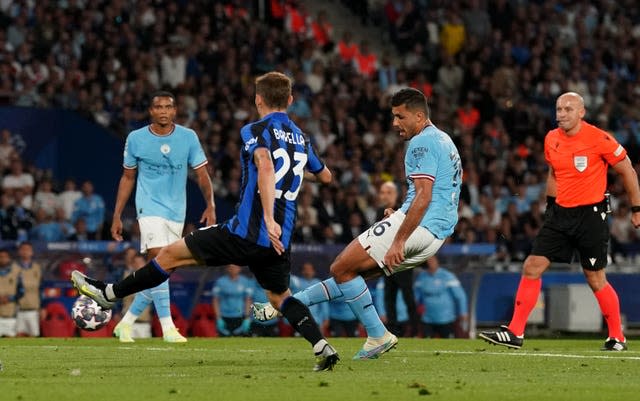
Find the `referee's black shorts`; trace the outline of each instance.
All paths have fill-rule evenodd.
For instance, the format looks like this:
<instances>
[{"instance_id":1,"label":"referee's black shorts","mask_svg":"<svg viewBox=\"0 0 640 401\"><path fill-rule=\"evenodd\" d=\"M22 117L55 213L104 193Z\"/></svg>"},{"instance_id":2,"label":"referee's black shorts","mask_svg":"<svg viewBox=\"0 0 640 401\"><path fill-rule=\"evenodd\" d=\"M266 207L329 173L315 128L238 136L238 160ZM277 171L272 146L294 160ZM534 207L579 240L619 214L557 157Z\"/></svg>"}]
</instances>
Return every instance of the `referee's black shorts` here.
<instances>
[{"instance_id":1,"label":"referee's black shorts","mask_svg":"<svg viewBox=\"0 0 640 401\"><path fill-rule=\"evenodd\" d=\"M532 255L545 256L552 262L571 263L575 249L579 252L581 265L584 269L596 271L606 267L609 236L609 229L607 221L606 204L603 202L591 205L566 208L556 204L552 205L546 213L544 223L533 243Z\"/></svg>"},{"instance_id":2,"label":"referee's black shorts","mask_svg":"<svg viewBox=\"0 0 640 401\"><path fill-rule=\"evenodd\" d=\"M262 288L280 294L284 292L289 288L290 272L290 254L289 249L279 256L272 247L267 248L248 241L232 233L222 225L216 225L194 231L184 238L187 246L195 258L209 266L220 266L230 264L243 266L247 265Z\"/></svg>"}]
</instances>

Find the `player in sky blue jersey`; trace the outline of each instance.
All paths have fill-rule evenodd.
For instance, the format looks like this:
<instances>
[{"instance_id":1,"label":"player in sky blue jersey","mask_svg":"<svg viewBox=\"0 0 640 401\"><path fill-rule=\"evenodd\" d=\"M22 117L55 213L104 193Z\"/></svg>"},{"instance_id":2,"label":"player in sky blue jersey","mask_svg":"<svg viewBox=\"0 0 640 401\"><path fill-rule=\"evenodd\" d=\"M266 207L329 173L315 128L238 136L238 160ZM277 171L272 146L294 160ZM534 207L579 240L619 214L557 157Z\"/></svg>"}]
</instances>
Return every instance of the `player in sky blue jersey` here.
<instances>
[{"instance_id":1,"label":"player in sky blue jersey","mask_svg":"<svg viewBox=\"0 0 640 401\"><path fill-rule=\"evenodd\" d=\"M244 142L241 152L242 176L241 193L236 215L226 223L198 230L162 249L150 263L132 275L114 284L108 284L89 278L77 271L72 272L73 285L82 293L94 299L104 308L111 308L116 299L159 284L166 280L174 269L202 262L211 266L232 264L247 265L267 294L270 302L312 346L316 357L315 371L330 370L339 360L338 354L322 335L307 306L292 296L289 289L290 263L290 238L294 226L297 196L304 176L305 168L323 183L331 182L331 173L317 157L308 140L286 114L287 107L292 103L291 80L282 73L271 72L256 78L255 104L261 119L242 128L241 135Z\"/></svg>"},{"instance_id":2,"label":"player in sky blue jersey","mask_svg":"<svg viewBox=\"0 0 640 401\"><path fill-rule=\"evenodd\" d=\"M399 91L392 96L391 103L394 127L408 143L405 156L405 172L408 188L406 199L399 210L385 209L385 217L355 239L340 253L330 267L331 278L293 295L307 305L343 298L366 329L368 337L362 349L354 355L354 359L373 359L395 347L398 341L395 335L387 330L377 314L364 278L378 277L383 273L388 275L418 266L438 251L447 236L452 233L458 217L457 212L462 174L461 162L457 149L449 136L434 126L430 119L426 97L419 90L408 88ZM254 315L264 319L274 316L269 305L253 305Z\"/></svg>"},{"instance_id":3,"label":"player in sky blue jersey","mask_svg":"<svg viewBox=\"0 0 640 401\"><path fill-rule=\"evenodd\" d=\"M208 226L216 223L212 184L206 168L207 160L196 133L190 129L174 123L176 112L175 98L170 92L155 92L151 97L149 112L151 124L131 132L127 137L124 150L123 174L119 184L111 230L112 237L118 241L122 241L122 227L121 214L136 184L135 206L141 235L140 251L147 254L147 260L154 258L161 248L181 238L184 224L186 205L186 188L188 169L193 169L207 206L200 221ZM163 332L163 339L168 342L184 342L188 340L178 332L171 317L170 306L169 283L165 281L156 287L136 294L133 302L123 318L114 329L114 334L123 342L133 342L131 335L132 325L148 305L153 301Z\"/></svg>"}]
</instances>

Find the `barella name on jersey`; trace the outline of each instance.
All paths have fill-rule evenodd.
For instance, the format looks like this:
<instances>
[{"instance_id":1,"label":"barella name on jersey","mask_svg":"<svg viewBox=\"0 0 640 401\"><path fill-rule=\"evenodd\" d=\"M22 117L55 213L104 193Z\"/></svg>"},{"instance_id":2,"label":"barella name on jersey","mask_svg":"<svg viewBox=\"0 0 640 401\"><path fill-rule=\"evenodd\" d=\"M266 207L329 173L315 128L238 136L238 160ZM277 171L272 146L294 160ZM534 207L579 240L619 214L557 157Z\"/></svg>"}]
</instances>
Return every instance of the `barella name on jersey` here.
<instances>
[{"instance_id":1,"label":"barella name on jersey","mask_svg":"<svg viewBox=\"0 0 640 401\"><path fill-rule=\"evenodd\" d=\"M284 141L292 144L303 145L305 142L305 138L301 135L295 135L291 132L288 132L277 128L273 128L272 130L276 139Z\"/></svg>"}]
</instances>

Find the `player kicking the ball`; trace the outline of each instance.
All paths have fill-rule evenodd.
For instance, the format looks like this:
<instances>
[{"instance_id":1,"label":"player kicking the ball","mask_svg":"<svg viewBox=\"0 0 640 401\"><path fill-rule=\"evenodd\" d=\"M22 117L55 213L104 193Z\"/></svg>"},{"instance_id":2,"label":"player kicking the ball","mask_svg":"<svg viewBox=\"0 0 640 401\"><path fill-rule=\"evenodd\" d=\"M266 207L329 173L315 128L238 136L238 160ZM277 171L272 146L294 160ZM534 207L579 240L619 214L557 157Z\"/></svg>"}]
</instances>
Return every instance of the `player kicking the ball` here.
<instances>
[{"instance_id":1,"label":"player kicking the ball","mask_svg":"<svg viewBox=\"0 0 640 401\"><path fill-rule=\"evenodd\" d=\"M313 347L316 357L315 371L330 370L339 360L338 354L322 335L307 306L292 296L288 288L290 272L290 241L295 225L298 192L302 184L305 166L322 184L331 182L331 173L317 156L309 141L287 115L286 110L292 101L290 79L282 73L271 72L257 78L255 102L261 120L242 127L241 136L244 143L240 155L243 172L241 194L236 215L226 222L199 230L161 249L158 255L142 268L116 284L107 284L87 277L77 271L72 272L72 282L81 293L94 299L104 308L112 308L115 300L164 282L175 269L201 262L211 266L234 264L247 265L266 292L270 303L278 308L294 327Z\"/></svg>"},{"instance_id":2,"label":"player kicking the ball","mask_svg":"<svg viewBox=\"0 0 640 401\"><path fill-rule=\"evenodd\" d=\"M332 277L293 295L307 306L342 298L347 303L367 331L368 337L362 349L354 355L354 359L374 359L396 346L398 338L386 329L375 310L365 279L377 277L384 272L387 276L419 265L435 254L453 230L458 218L458 208L462 171L459 154L450 137L431 123L426 97L419 91L414 89L403 89L392 96L391 101L394 127L408 143L405 155L405 171L408 187L407 195L399 210L385 209L385 219L376 223L347 246L331 265L330 272ZM270 304L253 304L254 316L260 320L272 318L278 314Z\"/></svg>"}]
</instances>

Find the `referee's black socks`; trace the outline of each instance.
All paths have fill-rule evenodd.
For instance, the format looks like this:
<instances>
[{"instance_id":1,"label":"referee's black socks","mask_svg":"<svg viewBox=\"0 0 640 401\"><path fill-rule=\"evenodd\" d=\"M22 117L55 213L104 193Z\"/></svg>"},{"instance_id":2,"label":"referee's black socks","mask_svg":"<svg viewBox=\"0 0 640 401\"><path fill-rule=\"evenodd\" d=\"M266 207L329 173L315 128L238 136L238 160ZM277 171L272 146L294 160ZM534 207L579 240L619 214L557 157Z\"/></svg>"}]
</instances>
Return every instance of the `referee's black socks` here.
<instances>
[{"instance_id":1,"label":"referee's black socks","mask_svg":"<svg viewBox=\"0 0 640 401\"><path fill-rule=\"evenodd\" d=\"M290 298L285 299L281 307L281 311L284 317L291 323L292 327L302 335L306 340L310 342L312 346L324 339L318 326L312 316L307 306L306 306L299 300L292 296L288 297Z\"/></svg>"},{"instance_id":2,"label":"referee's black socks","mask_svg":"<svg viewBox=\"0 0 640 401\"><path fill-rule=\"evenodd\" d=\"M105 291L107 298L112 299L112 296L116 298L121 298L149 288L152 288L160 284L169 278L170 274L164 270L153 259L141 268L120 281L110 286L108 285Z\"/></svg>"}]
</instances>

